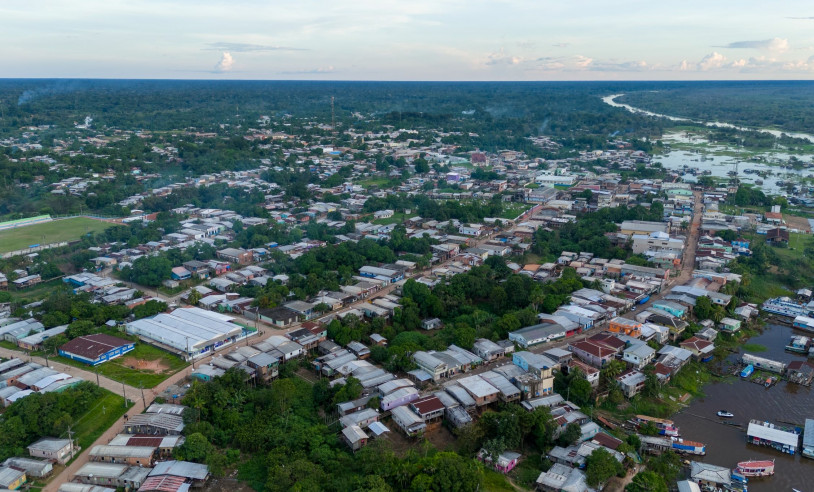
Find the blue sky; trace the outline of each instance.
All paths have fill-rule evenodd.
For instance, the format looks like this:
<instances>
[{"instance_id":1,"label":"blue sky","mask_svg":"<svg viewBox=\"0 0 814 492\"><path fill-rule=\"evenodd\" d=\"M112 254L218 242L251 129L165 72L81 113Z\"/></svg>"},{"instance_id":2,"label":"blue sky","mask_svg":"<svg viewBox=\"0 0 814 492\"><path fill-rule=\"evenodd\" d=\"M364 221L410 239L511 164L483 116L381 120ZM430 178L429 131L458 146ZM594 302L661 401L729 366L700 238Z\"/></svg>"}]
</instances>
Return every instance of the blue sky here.
<instances>
[{"instance_id":1,"label":"blue sky","mask_svg":"<svg viewBox=\"0 0 814 492\"><path fill-rule=\"evenodd\" d=\"M3 56L2 77L52 77L220 79L421 80L696 80L719 79L810 79L814 73L814 2L809 1L693 0L672 1L516 0L295 0L159 0L1 0L0 5L0 44Z\"/></svg>"}]
</instances>

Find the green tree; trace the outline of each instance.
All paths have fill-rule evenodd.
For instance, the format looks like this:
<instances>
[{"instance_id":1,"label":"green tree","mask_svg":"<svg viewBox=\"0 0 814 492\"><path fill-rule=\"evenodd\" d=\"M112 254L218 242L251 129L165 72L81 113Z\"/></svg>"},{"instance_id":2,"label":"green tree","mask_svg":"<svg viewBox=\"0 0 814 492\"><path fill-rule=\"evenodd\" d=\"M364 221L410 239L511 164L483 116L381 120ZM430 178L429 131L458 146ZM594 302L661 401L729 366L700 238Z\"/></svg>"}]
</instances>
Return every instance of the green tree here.
<instances>
[{"instance_id":1,"label":"green tree","mask_svg":"<svg viewBox=\"0 0 814 492\"><path fill-rule=\"evenodd\" d=\"M209 454L213 451L213 447L205 436L200 433L194 433L187 436L183 445L178 448L175 453L177 458L181 460L192 461L199 463L203 463Z\"/></svg>"},{"instance_id":2,"label":"green tree","mask_svg":"<svg viewBox=\"0 0 814 492\"><path fill-rule=\"evenodd\" d=\"M618 462L612 454L603 448L599 448L592 452L586 459L586 473L587 483L594 487L607 482L607 480L616 475L620 475L624 470L622 464Z\"/></svg>"},{"instance_id":3,"label":"green tree","mask_svg":"<svg viewBox=\"0 0 814 492\"><path fill-rule=\"evenodd\" d=\"M626 492L668 492L668 487L664 478L652 471L643 471L634 476L632 481L625 489Z\"/></svg>"},{"instance_id":4,"label":"green tree","mask_svg":"<svg viewBox=\"0 0 814 492\"><path fill-rule=\"evenodd\" d=\"M568 424L563 432L558 439L563 446L567 446L573 444L579 440L582 435L581 426L574 422Z\"/></svg>"}]
</instances>

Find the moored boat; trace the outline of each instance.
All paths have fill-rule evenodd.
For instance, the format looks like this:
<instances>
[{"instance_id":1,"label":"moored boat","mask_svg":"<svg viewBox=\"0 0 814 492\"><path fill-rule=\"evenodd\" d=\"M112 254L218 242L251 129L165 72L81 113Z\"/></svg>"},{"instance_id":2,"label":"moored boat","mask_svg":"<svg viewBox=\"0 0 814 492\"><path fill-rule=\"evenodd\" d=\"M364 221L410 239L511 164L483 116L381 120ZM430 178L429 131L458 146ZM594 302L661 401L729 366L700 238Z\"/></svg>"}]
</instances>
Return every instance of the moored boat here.
<instances>
[{"instance_id":1,"label":"moored boat","mask_svg":"<svg viewBox=\"0 0 814 492\"><path fill-rule=\"evenodd\" d=\"M673 437L677 437L679 434L678 429L671 420L663 419L642 415L636 415L634 422L638 425L641 426L649 424L653 424L658 430L658 434Z\"/></svg>"},{"instance_id":2,"label":"moored boat","mask_svg":"<svg viewBox=\"0 0 814 492\"><path fill-rule=\"evenodd\" d=\"M721 410L717 412L717 416L723 418L732 418L735 416L732 413L725 410Z\"/></svg>"},{"instance_id":3,"label":"moored boat","mask_svg":"<svg viewBox=\"0 0 814 492\"><path fill-rule=\"evenodd\" d=\"M808 352L811 345L811 340L809 337L800 335L793 335L785 349L792 352L804 354Z\"/></svg>"},{"instance_id":4,"label":"moored boat","mask_svg":"<svg viewBox=\"0 0 814 492\"><path fill-rule=\"evenodd\" d=\"M746 477L761 477L772 476L774 473L774 467L775 463L774 460L750 460L748 461L739 462L735 471L740 474Z\"/></svg>"},{"instance_id":5,"label":"moored boat","mask_svg":"<svg viewBox=\"0 0 814 492\"><path fill-rule=\"evenodd\" d=\"M752 364L748 364L740 373L740 377L745 378L750 376L754 371L754 367Z\"/></svg>"}]
</instances>

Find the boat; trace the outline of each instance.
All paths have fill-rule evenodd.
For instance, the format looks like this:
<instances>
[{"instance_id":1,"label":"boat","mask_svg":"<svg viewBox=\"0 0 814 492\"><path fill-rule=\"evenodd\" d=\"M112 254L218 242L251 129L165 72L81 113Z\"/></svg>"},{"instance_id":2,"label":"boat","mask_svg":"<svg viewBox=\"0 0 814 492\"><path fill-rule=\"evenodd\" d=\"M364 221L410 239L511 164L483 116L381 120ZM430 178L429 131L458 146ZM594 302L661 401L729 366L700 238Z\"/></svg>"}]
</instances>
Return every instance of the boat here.
<instances>
[{"instance_id":1,"label":"boat","mask_svg":"<svg viewBox=\"0 0 814 492\"><path fill-rule=\"evenodd\" d=\"M691 441L676 437L671 437L671 447L674 451L682 454L705 455L705 444L695 441Z\"/></svg>"},{"instance_id":2,"label":"boat","mask_svg":"<svg viewBox=\"0 0 814 492\"><path fill-rule=\"evenodd\" d=\"M732 418L735 416L732 413L725 410L721 410L717 412L717 416L723 418Z\"/></svg>"},{"instance_id":3,"label":"boat","mask_svg":"<svg viewBox=\"0 0 814 492\"><path fill-rule=\"evenodd\" d=\"M643 426L649 424L653 424L658 430L658 434L673 437L677 437L679 434L678 429L671 420L663 419L641 415L636 415L634 422L639 426Z\"/></svg>"},{"instance_id":4,"label":"boat","mask_svg":"<svg viewBox=\"0 0 814 492\"><path fill-rule=\"evenodd\" d=\"M793 335L788 343L785 347L785 349L792 352L804 354L808 352L811 345L811 339L808 337L800 335Z\"/></svg>"},{"instance_id":5,"label":"boat","mask_svg":"<svg viewBox=\"0 0 814 492\"><path fill-rule=\"evenodd\" d=\"M774 467L775 463L774 460L751 460L747 461L739 462L735 471L741 475L748 477L765 477L774 475Z\"/></svg>"},{"instance_id":6,"label":"boat","mask_svg":"<svg viewBox=\"0 0 814 492\"><path fill-rule=\"evenodd\" d=\"M741 370L740 377L745 378L750 376L754 371L754 367L752 364L748 364L742 371Z\"/></svg>"},{"instance_id":7,"label":"boat","mask_svg":"<svg viewBox=\"0 0 814 492\"><path fill-rule=\"evenodd\" d=\"M772 377L767 378L764 384L765 387L768 388L775 384L778 380L776 377L772 376Z\"/></svg>"}]
</instances>

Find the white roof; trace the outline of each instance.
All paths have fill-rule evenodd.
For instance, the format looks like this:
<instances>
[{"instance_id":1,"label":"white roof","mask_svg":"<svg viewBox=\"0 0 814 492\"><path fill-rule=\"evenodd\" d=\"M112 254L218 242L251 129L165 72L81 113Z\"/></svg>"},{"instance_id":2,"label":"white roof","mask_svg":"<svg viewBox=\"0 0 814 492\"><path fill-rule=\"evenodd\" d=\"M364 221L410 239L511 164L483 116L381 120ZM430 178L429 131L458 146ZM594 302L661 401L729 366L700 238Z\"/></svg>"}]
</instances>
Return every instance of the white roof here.
<instances>
[{"instance_id":1,"label":"white roof","mask_svg":"<svg viewBox=\"0 0 814 492\"><path fill-rule=\"evenodd\" d=\"M484 398L499 392L499 390L477 375L459 379L457 382L468 391L478 398Z\"/></svg>"},{"instance_id":2,"label":"white roof","mask_svg":"<svg viewBox=\"0 0 814 492\"><path fill-rule=\"evenodd\" d=\"M187 347L191 350L197 350L217 341L236 335L243 329L238 325L230 323L235 318L195 307L177 309L168 314L162 313L154 317L137 320L127 324L127 332L142 335L165 344L182 351L186 351Z\"/></svg>"},{"instance_id":3,"label":"white roof","mask_svg":"<svg viewBox=\"0 0 814 492\"><path fill-rule=\"evenodd\" d=\"M750 422L747 431L747 436L751 437L755 437L766 440L785 445L796 447L799 445L799 440L800 436L797 434L779 429L766 426L765 423L772 426L774 425L767 422L763 423L754 422Z\"/></svg>"}]
</instances>

